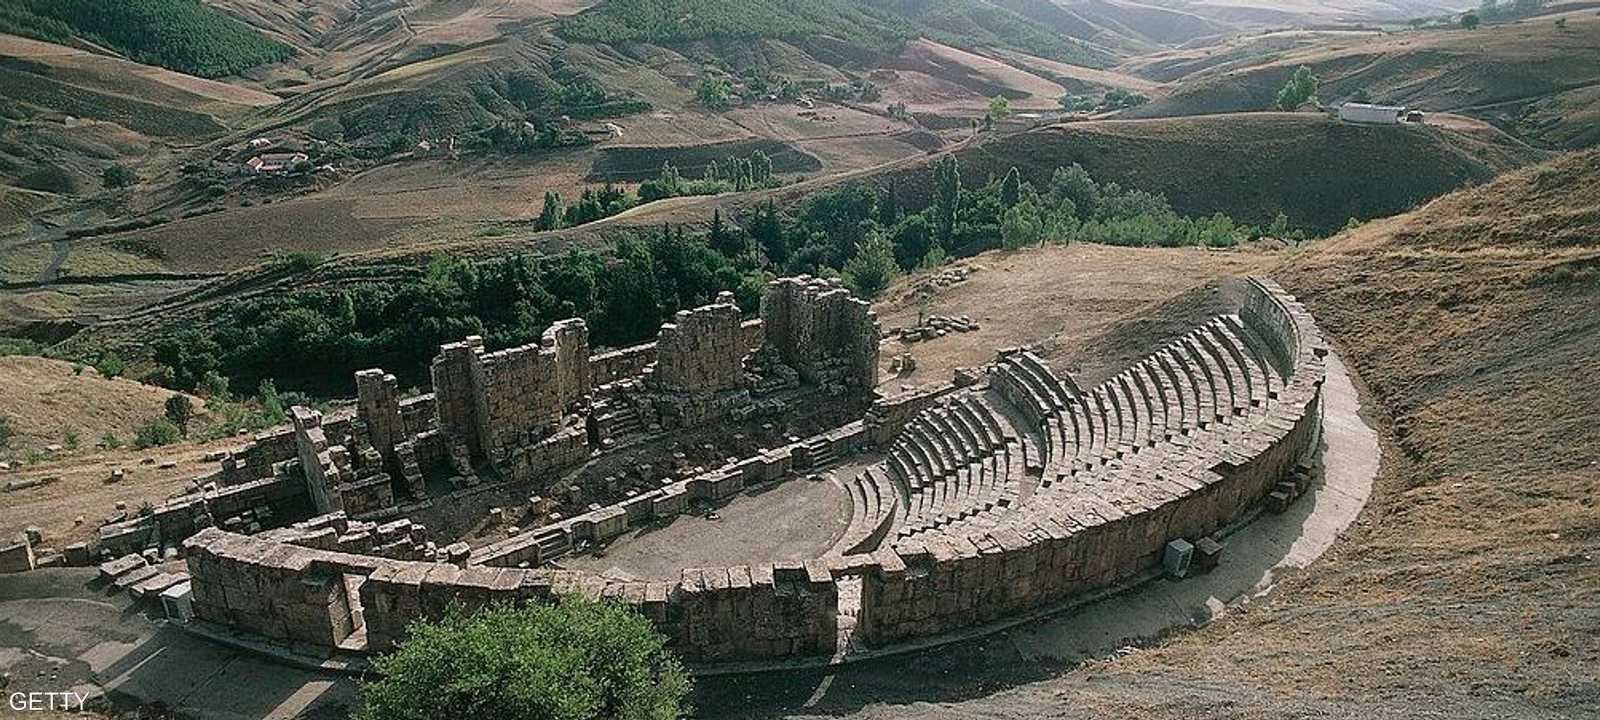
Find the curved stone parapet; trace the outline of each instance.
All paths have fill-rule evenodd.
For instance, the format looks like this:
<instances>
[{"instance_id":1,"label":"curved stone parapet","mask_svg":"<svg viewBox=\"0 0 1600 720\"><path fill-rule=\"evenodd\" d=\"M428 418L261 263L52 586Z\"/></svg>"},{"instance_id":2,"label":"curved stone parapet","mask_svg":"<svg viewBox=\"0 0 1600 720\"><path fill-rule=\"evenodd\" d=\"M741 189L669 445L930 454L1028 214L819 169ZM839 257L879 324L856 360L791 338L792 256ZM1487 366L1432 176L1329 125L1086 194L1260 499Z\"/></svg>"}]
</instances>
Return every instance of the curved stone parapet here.
<instances>
[{"instance_id":1,"label":"curved stone parapet","mask_svg":"<svg viewBox=\"0 0 1600 720\"><path fill-rule=\"evenodd\" d=\"M878 442L884 461L846 481L856 516L832 555L804 562L684 570L676 582L627 581L562 570L406 561L328 551L208 528L186 541L195 617L282 642L325 649L340 646L379 651L394 647L414 618L439 618L453 603L473 607L493 601L536 602L569 592L633 605L656 624L685 658L697 662L844 656L843 647L884 648L905 640L965 629L1047 607L1132 578L1157 565L1169 540L1199 540L1246 516L1313 447L1319 432L1326 346L1307 310L1272 281L1253 277L1239 314L1217 317L1096 387L1081 388L1028 352L1003 352L989 374L990 382L930 393L901 418L887 411L839 435L838 442Z\"/></svg>"}]
</instances>

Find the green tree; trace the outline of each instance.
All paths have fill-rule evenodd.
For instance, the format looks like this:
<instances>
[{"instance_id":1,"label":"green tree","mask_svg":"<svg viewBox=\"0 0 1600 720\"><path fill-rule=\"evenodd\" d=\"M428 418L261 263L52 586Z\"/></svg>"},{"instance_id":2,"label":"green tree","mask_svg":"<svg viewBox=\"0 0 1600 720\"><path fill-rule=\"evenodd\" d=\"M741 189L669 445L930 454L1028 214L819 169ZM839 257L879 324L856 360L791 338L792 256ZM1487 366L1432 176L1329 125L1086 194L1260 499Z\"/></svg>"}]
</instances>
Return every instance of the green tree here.
<instances>
[{"instance_id":1,"label":"green tree","mask_svg":"<svg viewBox=\"0 0 1600 720\"><path fill-rule=\"evenodd\" d=\"M1022 182L1019 170L1016 166L1012 166L1002 181L1000 189L1000 201L1003 207L1010 208L1014 206L1021 200Z\"/></svg>"},{"instance_id":2,"label":"green tree","mask_svg":"<svg viewBox=\"0 0 1600 720\"><path fill-rule=\"evenodd\" d=\"M987 110L987 118L992 121L999 121L1010 117L1013 113L1009 100L1002 95L996 95L988 101Z\"/></svg>"},{"instance_id":3,"label":"green tree","mask_svg":"<svg viewBox=\"0 0 1600 720\"><path fill-rule=\"evenodd\" d=\"M703 77L696 93L697 100L705 107L715 110L721 110L730 107L732 103L732 88L728 80L708 75Z\"/></svg>"},{"instance_id":4,"label":"green tree","mask_svg":"<svg viewBox=\"0 0 1600 720\"><path fill-rule=\"evenodd\" d=\"M1099 212L1101 201L1101 187L1080 164L1074 163L1069 166L1057 168L1052 177L1050 187L1050 196L1058 205L1064 202L1070 202L1076 213L1085 218L1092 217Z\"/></svg>"},{"instance_id":5,"label":"green tree","mask_svg":"<svg viewBox=\"0 0 1600 720\"><path fill-rule=\"evenodd\" d=\"M1045 219L1039 208L1030 201L1022 201L1004 212L1001 222L1002 245L1007 249L1016 249L1041 243L1044 239L1046 230Z\"/></svg>"},{"instance_id":6,"label":"green tree","mask_svg":"<svg viewBox=\"0 0 1600 720\"><path fill-rule=\"evenodd\" d=\"M760 250L770 262L781 266L788 261L790 250L786 243L782 215L771 199L759 207L754 217L749 224L749 234Z\"/></svg>"},{"instance_id":7,"label":"green tree","mask_svg":"<svg viewBox=\"0 0 1600 720\"><path fill-rule=\"evenodd\" d=\"M1320 83L1319 79L1308 66L1300 65L1278 93L1275 106L1278 110L1291 111L1297 108L1302 104L1314 97Z\"/></svg>"},{"instance_id":8,"label":"green tree","mask_svg":"<svg viewBox=\"0 0 1600 720\"><path fill-rule=\"evenodd\" d=\"M920 262L934 249L944 250L935 239L933 230L930 226L925 214L920 213L907 216L887 231L890 236L897 262L900 267L908 269L914 267Z\"/></svg>"},{"instance_id":9,"label":"green tree","mask_svg":"<svg viewBox=\"0 0 1600 720\"><path fill-rule=\"evenodd\" d=\"M137 449L144 449L169 445L177 442L181 435L179 428L163 416L149 420L136 428L134 444Z\"/></svg>"},{"instance_id":10,"label":"green tree","mask_svg":"<svg viewBox=\"0 0 1600 720\"><path fill-rule=\"evenodd\" d=\"M137 182L138 178L134 171L120 164L114 164L105 168L102 172L102 182L108 188L116 189L131 186Z\"/></svg>"},{"instance_id":11,"label":"green tree","mask_svg":"<svg viewBox=\"0 0 1600 720\"><path fill-rule=\"evenodd\" d=\"M439 622L416 621L408 628L409 636L397 650L374 661L379 679L362 684L356 720L496 720L519 718L558 720L674 720L686 714L690 678L665 646L666 641L643 616L618 603L590 601L569 597L554 605L491 606L470 615L454 608Z\"/></svg>"},{"instance_id":12,"label":"green tree","mask_svg":"<svg viewBox=\"0 0 1600 720\"><path fill-rule=\"evenodd\" d=\"M946 247L952 246L961 200L961 182L958 159L952 154L947 154L936 164L934 172L934 218L940 244Z\"/></svg>"},{"instance_id":13,"label":"green tree","mask_svg":"<svg viewBox=\"0 0 1600 720\"><path fill-rule=\"evenodd\" d=\"M870 299L876 297L887 288L899 271L894 255L894 250L889 240L880 233L872 232L860 245L856 254L843 267L842 274L845 284L859 296Z\"/></svg>"},{"instance_id":14,"label":"green tree","mask_svg":"<svg viewBox=\"0 0 1600 720\"><path fill-rule=\"evenodd\" d=\"M282 399L277 390L273 380L269 378L263 380L259 383L256 400L262 409L264 422L269 425L281 424L287 421L287 417Z\"/></svg>"},{"instance_id":15,"label":"green tree","mask_svg":"<svg viewBox=\"0 0 1600 720\"><path fill-rule=\"evenodd\" d=\"M228 377L215 370L209 370L202 377L196 388L203 397L226 402L230 399L229 388L230 382Z\"/></svg>"},{"instance_id":16,"label":"green tree","mask_svg":"<svg viewBox=\"0 0 1600 720\"><path fill-rule=\"evenodd\" d=\"M14 436L14 431L11 425L10 419L4 415L0 415L0 450L8 449Z\"/></svg>"},{"instance_id":17,"label":"green tree","mask_svg":"<svg viewBox=\"0 0 1600 720\"><path fill-rule=\"evenodd\" d=\"M746 249L746 243L738 232L728 228L720 213L720 208L715 208L707 238L707 242L711 248L728 257L736 257Z\"/></svg>"},{"instance_id":18,"label":"green tree","mask_svg":"<svg viewBox=\"0 0 1600 720\"><path fill-rule=\"evenodd\" d=\"M121 376L127 367L125 363L117 354L105 353L99 359L95 364L96 371L104 378L113 378Z\"/></svg>"},{"instance_id":19,"label":"green tree","mask_svg":"<svg viewBox=\"0 0 1600 720\"><path fill-rule=\"evenodd\" d=\"M164 406L165 418L178 428L181 434L187 435L189 424L194 417L195 411L192 401L185 395L175 394L167 399Z\"/></svg>"},{"instance_id":20,"label":"green tree","mask_svg":"<svg viewBox=\"0 0 1600 720\"><path fill-rule=\"evenodd\" d=\"M559 193L553 190L547 190L544 195L542 209L535 222L535 231L546 231L559 229L561 225L562 211L561 199Z\"/></svg>"},{"instance_id":21,"label":"green tree","mask_svg":"<svg viewBox=\"0 0 1600 720\"><path fill-rule=\"evenodd\" d=\"M1467 30L1474 30L1481 25L1481 19L1477 13L1469 11L1462 16L1460 20L1461 27Z\"/></svg>"}]
</instances>

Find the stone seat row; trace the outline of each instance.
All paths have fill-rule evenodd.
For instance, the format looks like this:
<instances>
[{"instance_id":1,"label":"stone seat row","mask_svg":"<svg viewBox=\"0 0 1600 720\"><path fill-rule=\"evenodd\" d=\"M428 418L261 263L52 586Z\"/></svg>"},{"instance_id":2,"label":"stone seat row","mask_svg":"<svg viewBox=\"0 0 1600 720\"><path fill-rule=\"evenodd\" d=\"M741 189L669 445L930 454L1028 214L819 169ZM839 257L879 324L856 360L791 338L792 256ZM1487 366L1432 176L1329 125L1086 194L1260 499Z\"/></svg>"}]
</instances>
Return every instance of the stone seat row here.
<instances>
[{"instance_id":1,"label":"stone seat row","mask_svg":"<svg viewBox=\"0 0 1600 720\"><path fill-rule=\"evenodd\" d=\"M1018 435L1000 413L979 394L969 391L921 414L905 427L883 463L887 476L898 481L903 500L899 533L915 533L956 519L1016 502L1024 472L1024 452Z\"/></svg>"},{"instance_id":2,"label":"stone seat row","mask_svg":"<svg viewBox=\"0 0 1600 720\"><path fill-rule=\"evenodd\" d=\"M1026 352L1012 357L1033 360L1027 364L1002 357L992 375L1003 395L1018 405L1022 413L1038 417L1048 469L1055 472L1078 472L1152 448L1176 435L1197 432L1265 408L1282 381L1258 350L1259 344L1237 316L1228 315L1211 320L1087 392L1073 393L1065 389L1052 395L1049 388L1065 383L1029 367L1042 364ZM1055 401L1064 393L1071 396L1064 404Z\"/></svg>"},{"instance_id":3,"label":"stone seat row","mask_svg":"<svg viewBox=\"0 0 1600 720\"><path fill-rule=\"evenodd\" d=\"M1038 495L1027 498L1027 503L1054 502L1078 492L1109 492L1120 501L1128 501L1115 486L1118 480L1143 474L1148 477L1202 458L1213 458L1266 416L1267 408L1284 382L1261 351L1262 343L1236 314L1216 317L1086 392L1056 375L1040 358L1027 351L1004 351L990 371L991 386L1027 420L1037 423L1046 467ZM1005 512L1018 504L1014 494L1009 501L923 523L904 523L896 535L906 537L935 530L958 535L982 534L1004 523Z\"/></svg>"},{"instance_id":4,"label":"stone seat row","mask_svg":"<svg viewBox=\"0 0 1600 720\"><path fill-rule=\"evenodd\" d=\"M869 551L876 548L888 533L895 522L901 506L900 494L896 491L892 482L880 472L869 468L846 483L852 509L850 522L843 537L835 546L840 556Z\"/></svg>"}]
</instances>

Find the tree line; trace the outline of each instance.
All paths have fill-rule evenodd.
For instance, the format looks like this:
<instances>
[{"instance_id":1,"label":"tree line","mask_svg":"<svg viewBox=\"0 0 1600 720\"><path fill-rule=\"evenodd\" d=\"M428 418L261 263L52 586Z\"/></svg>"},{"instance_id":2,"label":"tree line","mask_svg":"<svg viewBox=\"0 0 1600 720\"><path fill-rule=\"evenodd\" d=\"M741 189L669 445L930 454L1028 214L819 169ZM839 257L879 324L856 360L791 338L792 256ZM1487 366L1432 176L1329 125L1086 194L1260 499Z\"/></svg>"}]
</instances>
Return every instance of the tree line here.
<instances>
[{"instance_id":1,"label":"tree line","mask_svg":"<svg viewBox=\"0 0 1600 720\"><path fill-rule=\"evenodd\" d=\"M258 65L286 60L294 55L294 48L269 38L246 25L194 0L0 0L0 31L63 44L75 36L119 51L136 61L204 77L216 77L237 74Z\"/></svg>"}]
</instances>

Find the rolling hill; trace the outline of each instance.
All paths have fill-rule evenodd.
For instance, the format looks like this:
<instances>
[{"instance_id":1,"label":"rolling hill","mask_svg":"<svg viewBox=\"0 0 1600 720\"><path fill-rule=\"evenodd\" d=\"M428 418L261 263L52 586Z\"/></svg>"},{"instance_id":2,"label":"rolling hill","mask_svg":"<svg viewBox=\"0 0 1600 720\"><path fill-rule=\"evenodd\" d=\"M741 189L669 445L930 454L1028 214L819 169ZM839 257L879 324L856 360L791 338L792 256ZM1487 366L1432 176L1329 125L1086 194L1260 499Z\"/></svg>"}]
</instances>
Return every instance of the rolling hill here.
<instances>
[{"instance_id":1,"label":"rolling hill","mask_svg":"<svg viewBox=\"0 0 1600 720\"><path fill-rule=\"evenodd\" d=\"M0 32L26 36L54 43L80 42L109 47L139 62L205 77L231 76L262 64L285 60L293 54L293 48L263 36L250 27L193 0L0 0Z\"/></svg>"},{"instance_id":2,"label":"rolling hill","mask_svg":"<svg viewBox=\"0 0 1600 720\"><path fill-rule=\"evenodd\" d=\"M1334 35L1264 55L1246 53L1239 61L1201 67L1172 86L1169 93L1131 113L1140 117L1157 117L1257 110L1270 107L1279 89L1298 66L1308 66L1323 80L1318 96L1325 103L1336 104L1363 90L1379 101L1434 111L1454 112L1487 120L1527 140L1553 147L1576 148L1596 141L1585 120L1594 116L1600 72L1600 16L1570 16L1562 27L1546 17L1472 30L1433 30L1387 34Z\"/></svg>"},{"instance_id":3,"label":"rolling hill","mask_svg":"<svg viewBox=\"0 0 1600 720\"><path fill-rule=\"evenodd\" d=\"M958 152L964 177L978 183L981 178L1002 176L1015 165L1025 178L1042 187L1056 167L1078 162L1096 178L1167 195L1176 211L1197 216L1221 211L1247 223L1267 224L1281 211L1296 225L1319 233L1339 229L1349 218L1368 219L1398 213L1459 187L1487 182L1500 172L1542 159L1545 155L1495 131L1471 133L1428 127L1365 127L1342 124L1315 114L1250 113L1147 120L1113 120L1056 124L986 142ZM898 171L895 185L914 203L926 190L926 171Z\"/></svg>"}]
</instances>

